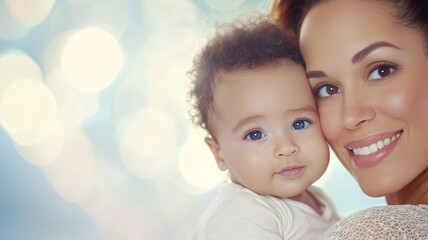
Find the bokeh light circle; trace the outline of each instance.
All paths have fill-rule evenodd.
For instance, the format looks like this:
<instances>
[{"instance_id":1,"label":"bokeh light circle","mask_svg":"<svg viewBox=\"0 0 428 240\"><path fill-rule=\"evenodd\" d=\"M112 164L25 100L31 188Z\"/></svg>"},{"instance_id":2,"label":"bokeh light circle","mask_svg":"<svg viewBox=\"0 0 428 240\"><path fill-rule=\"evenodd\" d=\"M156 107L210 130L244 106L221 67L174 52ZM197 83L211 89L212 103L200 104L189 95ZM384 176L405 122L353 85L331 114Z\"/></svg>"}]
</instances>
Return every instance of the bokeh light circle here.
<instances>
[{"instance_id":1,"label":"bokeh light circle","mask_svg":"<svg viewBox=\"0 0 428 240\"><path fill-rule=\"evenodd\" d=\"M91 143L88 139L84 132L77 128L71 128L69 129L64 129L64 144L60 152L54 161L45 166L42 166L44 174L49 182L58 193L66 200L70 202L76 202L81 200L92 192L97 177L96 174L96 166L94 161L95 157L95 153Z\"/></svg>"},{"instance_id":2,"label":"bokeh light circle","mask_svg":"<svg viewBox=\"0 0 428 240\"><path fill-rule=\"evenodd\" d=\"M228 172L220 171L213 156L208 147L205 143L204 139L206 135L201 129L192 129L188 135L188 138L182 148L179 157L179 168L182 175L188 184L202 192L211 190L213 188L226 177L227 173Z\"/></svg>"},{"instance_id":3,"label":"bokeh light circle","mask_svg":"<svg viewBox=\"0 0 428 240\"><path fill-rule=\"evenodd\" d=\"M142 1L142 9L141 11L145 13L144 16L148 18L154 27L161 28L161 27L186 26L190 27L194 25L196 21L197 17L196 8L192 2L188 0L159 0L155 1Z\"/></svg>"},{"instance_id":4,"label":"bokeh light circle","mask_svg":"<svg viewBox=\"0 0 428 240\"><path fill-rule=\"evenodd\" d=\"M54 161L57 158L63 147L64 141L64 134L63 127L57 122L56 126L47 137L40 142L36 144L24 146L17 144L15 146L20 154L29 162L32 164L40 166L47 165Z\"/></svg>"},{"instance_id":5,"label":"bokeh light circle","mask_svg":"<svg viewBox=\"0 0 428 240\"><path fill-rule=\"evenodd\" d=\"M6 0L7 6L10 12L20 24L28 27L32 27L37 25L43 21L49 14L53 7L56 1L54 0L36 0L38 1L30 0Z\"/></svg>"},{"instance_id":6,"label":"bokeh light circle","mask_svg":"<svg viewBox=\"0 0 428 240\"><path fill-rule=\"evenodd\" d=\"M57 112L56 99L50 90L40 81L31 79L13 82L7 89L0 104L0 120L2 124L11 136L15 142L21 145L28 145L35 144L41 141L50 134L56 125L57 117Z\"/></svg>"},{"instance_id":7,"label":"bokeh light circle","mask_svg":"<svg viewBox=\"0 0 428 240\"><path fill-rule=\"evenodd\" d=\"M68 83L65 79L63 72L60 68L58 68L51 71L47 76L45 80L46 85L50 88L52 92L55 96L57 101L58 111L58 119L64 126L69 127L77 127L86 122L90 120L96 113L99 109L100 106L99 101L99 93L87 93L79 91L72 87Z\"/></svg>"},{"instance_id":8,"label":"bokeh light circle","mask_svg":"<svg viewBox=\"0 0 428 240\"><path fill-rule=\"evenodd\" d=\"M174 121L165 113L158 109L149 107L141 110L123 119L120 124L120 140L122 160L129 171L140 177L147 178L153 178L165 171L172 159L176 154L176 127Z\"/></svg>"},{"instance_id":9,"label":"bokeh light circle","mask_svg":"<svg viewBox=\"0 0 428 240\"><path fill-rule=\"evenodd\" d=\"M119 44L115 38L108 32L102 29L96 28L88 28L78 32L68 40L64 47L61 59L65 76L71 85L82 92L98 92L109 86L115 79L118 75L123 63L123 53Z\"/></svg>"},{"instance_id":10,"label":"bokeh light circle","mask_svg":"<svg viewBox=\"0 0 428 240\"><path fill-rule=\"evenodd\" d=\"M14 49L8 49L0 58L0 102L5 90L8 88L10 84L20 80L28 79L32 79L41 81L43 78L42 73L39 67L35 61L26 54L18 50Z\"/></svg>"},{"instance_id":11,"label":"bokeh light circle","mask_svg":"<svg viewBox=\"0 0 428 240\"><path fill-rule=\"evenodd\" d=\"M197 53L198 49L208 40L201 35L196 33L190 29L186 28L173 28L166 31L161 31L151 36L150 40L145 47L150 51L150 55L144 54L148 57L146 69L147 82L151 91L185 105L190 80L186 73L191 69L193 56Z\"/></svg>"}]
</instances>

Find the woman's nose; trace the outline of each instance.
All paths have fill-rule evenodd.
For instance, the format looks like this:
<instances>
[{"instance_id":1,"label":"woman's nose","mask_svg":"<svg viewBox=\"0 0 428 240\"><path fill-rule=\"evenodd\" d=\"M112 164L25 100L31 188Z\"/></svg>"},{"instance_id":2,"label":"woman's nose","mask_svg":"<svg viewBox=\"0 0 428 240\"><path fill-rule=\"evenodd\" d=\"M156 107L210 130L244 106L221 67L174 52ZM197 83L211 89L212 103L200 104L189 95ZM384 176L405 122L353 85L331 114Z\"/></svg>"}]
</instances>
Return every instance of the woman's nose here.
<instances>
[{"instance_id":1,"label":"woman's nose","mask_svg":"<svg viewBox=\"0 0 428 240\"><path fill-rule=\"evenodd\" d=\"M274 155L276 158L285 157L289 157L298 154L300 150L298 145L293 142L292 140L288 139L284 140L279 141L274 151Z\"/></svg>"},{"instance_id":2,"label":"woman's nose","mask_svg":"<svg viewBox=\"0 0 428 240\"><path fill-rule=\"evenodd\" d=\"M375 118L376 114L373 108L372 104L369 103L368 97L360 94L351 93L344 96L342 107L342 119L344 127L348 129L356 129L366 125Z\"/></svg>"}]
</instances>

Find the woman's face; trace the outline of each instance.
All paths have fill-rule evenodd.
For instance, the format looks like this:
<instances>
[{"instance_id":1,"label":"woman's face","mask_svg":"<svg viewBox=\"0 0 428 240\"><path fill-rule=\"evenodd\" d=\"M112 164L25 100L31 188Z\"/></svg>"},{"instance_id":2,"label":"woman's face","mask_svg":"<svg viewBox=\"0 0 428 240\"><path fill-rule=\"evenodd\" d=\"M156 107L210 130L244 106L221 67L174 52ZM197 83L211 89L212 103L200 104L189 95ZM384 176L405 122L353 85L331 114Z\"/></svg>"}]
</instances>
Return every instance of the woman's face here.
<instances>
[{"instance_id":1,"label":"woman's face","mask_svg":"<svg viewBox=\"0 0 428 240\"><path fill-rule=\"evenodd\" d=\"M307 65L306 69L311 86L316 94L322 128L326 138L341 162L356 179L364 192L372 196L383 196L397 192L418 176L428 165L428 55L424 45L422 34L400 24L391 14L391 10L386 8L384 2L331 0L316 6L309 11L302 25L300 40L302 51Z\"/></svg>"}]
</instances>

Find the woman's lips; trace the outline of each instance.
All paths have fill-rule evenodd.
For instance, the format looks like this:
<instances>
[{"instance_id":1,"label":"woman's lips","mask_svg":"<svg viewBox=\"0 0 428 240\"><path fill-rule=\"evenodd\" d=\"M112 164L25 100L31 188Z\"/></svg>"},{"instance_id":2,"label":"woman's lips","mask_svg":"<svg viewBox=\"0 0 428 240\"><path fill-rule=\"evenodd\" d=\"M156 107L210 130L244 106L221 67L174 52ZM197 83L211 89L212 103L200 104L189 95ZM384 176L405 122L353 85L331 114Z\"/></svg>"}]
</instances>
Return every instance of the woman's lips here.
<instances>
[{"instance_id":1,"label":"woman's lips","mask_svg":"<svg viewBox=\"0 0 428 240\"><path fill-rule=\"evenodd\" d=\"M282 169L282 170L277 173L280 175L288 178L292 178L297 177L301 175L304 169L304 166L289 166Z\"/></svg>"},{"instance_id":2,"label":"woman's lips","mask_svg":"<svg viewBox=\"0 0 428 240\"><path fill-rule=\"evenodd\" d=\"M402 135L403 131L402 130L396 132L379 134L368 137L360 140L351 142L346 145L346 147L349 151L349 153L356 167L361 167L366 168L375 166L378 164L387 156L393 151L397 143Z\"/></svg>"}]
</instances>

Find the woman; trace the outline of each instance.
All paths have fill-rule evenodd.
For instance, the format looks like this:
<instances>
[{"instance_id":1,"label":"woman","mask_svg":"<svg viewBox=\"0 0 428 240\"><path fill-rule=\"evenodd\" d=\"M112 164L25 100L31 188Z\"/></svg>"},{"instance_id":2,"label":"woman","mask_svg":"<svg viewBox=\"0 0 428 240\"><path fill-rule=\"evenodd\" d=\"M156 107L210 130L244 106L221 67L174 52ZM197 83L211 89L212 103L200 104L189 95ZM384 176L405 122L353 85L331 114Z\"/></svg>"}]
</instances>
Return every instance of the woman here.
<instances>
[{"instance_id":1,"label":"woman","mask_svg":"<svg viewBox=\"0 0 428 240\"><path fill-rule=\"evenodd\" d=\"M358 182L361 188L367 195L375 197L385 196L388 204L395 206L371 208L346 218L328 233L326 237L345 238L394 238L428 239L428 207L423 204L428 204L428 1L402 0L310 0L276 1L273 15L289 34L297 38L306 63L307 75L316 97L323 131L327 140L341 162Z\"/></svg>"}]
</instances>

